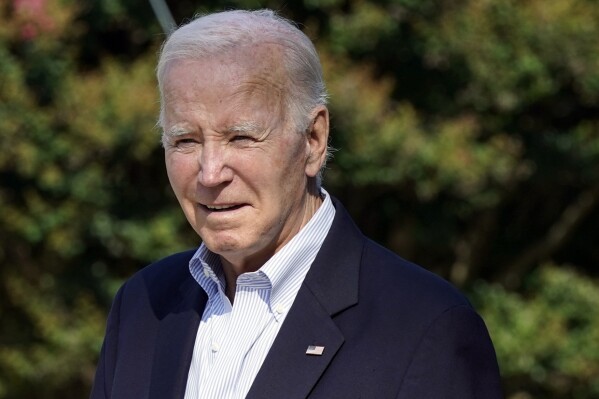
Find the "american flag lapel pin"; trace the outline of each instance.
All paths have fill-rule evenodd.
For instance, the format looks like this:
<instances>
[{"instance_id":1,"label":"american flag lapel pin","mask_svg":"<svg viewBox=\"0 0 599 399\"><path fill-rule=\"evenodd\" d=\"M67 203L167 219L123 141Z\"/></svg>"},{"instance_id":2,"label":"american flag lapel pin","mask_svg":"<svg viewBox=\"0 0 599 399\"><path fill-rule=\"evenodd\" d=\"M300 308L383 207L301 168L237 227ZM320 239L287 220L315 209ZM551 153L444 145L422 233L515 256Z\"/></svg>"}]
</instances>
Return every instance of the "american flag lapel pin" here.
<instances>
[{"instance_id":1,"label":"american flag lapel pin","mask_svg":"<svg viewBox=\"0 0 599 399\"><path fill-rule=\"evenodd\" d=\"M309 345L306 351L306 355L320 356L323 354L325 347L323 346Z\"/></svg>"}]
</instances>

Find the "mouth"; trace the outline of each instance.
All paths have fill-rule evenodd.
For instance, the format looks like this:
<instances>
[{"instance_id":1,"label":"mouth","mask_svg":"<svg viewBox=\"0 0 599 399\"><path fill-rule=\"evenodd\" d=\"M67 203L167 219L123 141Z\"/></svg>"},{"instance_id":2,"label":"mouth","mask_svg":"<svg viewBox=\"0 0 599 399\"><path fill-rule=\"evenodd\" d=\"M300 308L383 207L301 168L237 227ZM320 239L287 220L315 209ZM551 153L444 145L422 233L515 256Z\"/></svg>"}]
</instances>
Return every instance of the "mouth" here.
<instances>
[{"instance_id":1,"label":"mouth","mask_svg":"<svg viewBox=\"0 0 599 399\"><path fill-rule=\"evenodd\" d=\"M241 208L247 204L232 204L220 205L212 204L214 205L199 204L200 207L210 212L223 212L236 210Z\"/></svg>"}]
</instances>

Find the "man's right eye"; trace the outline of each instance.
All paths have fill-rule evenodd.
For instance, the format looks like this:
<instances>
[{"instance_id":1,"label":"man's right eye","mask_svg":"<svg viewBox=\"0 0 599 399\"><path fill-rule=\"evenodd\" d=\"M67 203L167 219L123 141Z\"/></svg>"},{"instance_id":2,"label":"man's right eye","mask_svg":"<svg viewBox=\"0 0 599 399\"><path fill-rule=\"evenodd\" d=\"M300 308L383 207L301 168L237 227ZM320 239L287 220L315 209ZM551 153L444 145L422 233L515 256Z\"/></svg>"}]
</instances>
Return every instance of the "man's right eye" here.
<instances>
[{"instance_id":1,"label":"man's right eye","mask_svg":"<svg viewBox=\"0 0 599 399\"><path fill-rule=\"evenodd\" d=\"M181 139L177 139L175 142L175 146L179 147L182 146L186 147L197 143L198 142L194 139L190 138L183 138Z\"/></svg>"}]
</instances>

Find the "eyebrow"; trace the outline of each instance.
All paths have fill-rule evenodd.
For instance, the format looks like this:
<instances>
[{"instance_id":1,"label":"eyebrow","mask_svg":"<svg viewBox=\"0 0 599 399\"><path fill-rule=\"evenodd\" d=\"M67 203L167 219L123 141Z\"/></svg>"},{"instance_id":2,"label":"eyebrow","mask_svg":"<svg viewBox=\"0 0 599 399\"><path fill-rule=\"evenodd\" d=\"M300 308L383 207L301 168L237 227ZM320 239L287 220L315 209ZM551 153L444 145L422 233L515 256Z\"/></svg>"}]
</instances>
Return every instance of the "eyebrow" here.
<instances>
[{"instance_id":1,"label":"eyebrow","mask_svg":"<svg viewBox=\"0 0 599 399\"><path fill-rule=\"evenodd\" d=\"M167 136L172 137L176 137L185 135L190 133L192 132L188 129L178 126L174 126L169 129L165 130L164 133Z\"/></svg>"},{"instance_id":2,"label":"eyebrow","mask_svg":"<svg viewBox=\"0 0 599 399\"><path fill-rule=\"evenodd\" d=\"M225 133L237 133L246 134L259 132L263 130L262 126L257 123L250 121L245 121L233 125L225 129ZM191 130L184 127L178 126L173 126L163 132L164 136L171 137L177 137L186 135L192 133Z\"/></svg>"},{"instance_id":3,"label":"eyebrow","mask_svg":"<svg viewBox=\"0 0 599 399\"><path fill-rule=\"evenodd\" d=\"M232 133L254 133L263 130L261 126L258 124L254 122L249 121L245 121L231 126L226 129L227 132Z\"/></svg>"}]
</instances>

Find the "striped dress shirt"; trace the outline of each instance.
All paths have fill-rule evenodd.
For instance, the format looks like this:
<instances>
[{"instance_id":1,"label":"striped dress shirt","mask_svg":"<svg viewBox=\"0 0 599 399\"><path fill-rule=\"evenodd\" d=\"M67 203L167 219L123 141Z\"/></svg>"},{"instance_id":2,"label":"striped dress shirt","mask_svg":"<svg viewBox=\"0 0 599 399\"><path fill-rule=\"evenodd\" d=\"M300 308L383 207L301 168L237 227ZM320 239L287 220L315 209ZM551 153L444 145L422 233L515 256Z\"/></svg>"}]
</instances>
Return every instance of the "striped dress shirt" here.
<instances>
[{"instance_id":1,"label":"striped dress shirt","mask_svg":"<svg viewBox=\"0 0 599 399\"><path fill-rule=\"evenodd\" d=\"M324 202L305 226L282 248L256 272L244 273L238 276L233 306L226 296L225 279L219 256L211 252L202 244L190 262L191 274L208 295L208 300L198 329L186 387L185 399L238 399L245 398L298 292L300 287L330 228L336 211L327 192L323 190Z\"/></svg>"}]
</instances>

